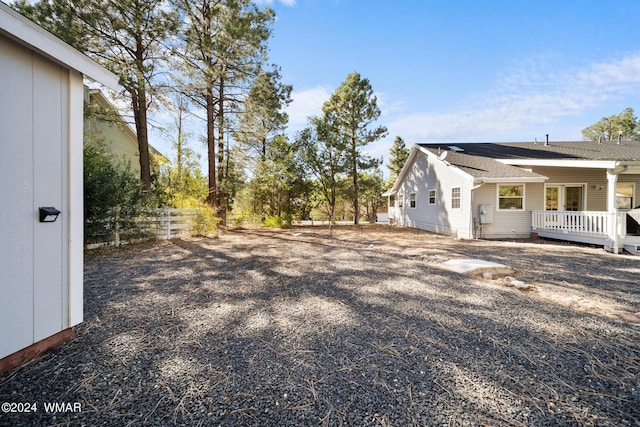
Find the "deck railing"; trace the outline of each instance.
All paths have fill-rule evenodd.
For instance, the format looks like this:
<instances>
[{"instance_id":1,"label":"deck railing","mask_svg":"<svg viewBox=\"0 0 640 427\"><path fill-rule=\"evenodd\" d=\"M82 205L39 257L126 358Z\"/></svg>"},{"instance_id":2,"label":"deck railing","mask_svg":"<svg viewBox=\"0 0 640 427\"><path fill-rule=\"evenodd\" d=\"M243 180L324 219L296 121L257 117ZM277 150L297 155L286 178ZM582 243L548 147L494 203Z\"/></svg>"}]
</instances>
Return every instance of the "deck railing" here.
<instances>
[{"instance_id":1,"label":"deck railing","mask_svg":"<svg viewBox=\"0 0 640 427\"><path fill-rule=\"evenodd\" d=\"M617 215L617 232L618 236L622 236L626 235L626 224L625 213L613 213L598 211L532 211L532 230L547 230L556 231L569 234L583 234L609 236L611 232L614 216Z\"/></svg>"}]
</instances>

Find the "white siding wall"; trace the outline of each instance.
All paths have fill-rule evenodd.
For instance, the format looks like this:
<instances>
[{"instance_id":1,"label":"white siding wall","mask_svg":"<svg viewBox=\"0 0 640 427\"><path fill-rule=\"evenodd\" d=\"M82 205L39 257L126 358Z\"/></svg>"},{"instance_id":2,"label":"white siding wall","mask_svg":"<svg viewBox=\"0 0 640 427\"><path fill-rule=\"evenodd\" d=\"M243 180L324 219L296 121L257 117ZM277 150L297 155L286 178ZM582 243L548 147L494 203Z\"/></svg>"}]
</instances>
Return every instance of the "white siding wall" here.
<instances>
[{"instance_id":1,"label":"white siding wall","mask_svg":"<svg viewBox=\"0 0 640 427\"><path fill-rule=\"evenodd\" d=\"M477 237L488 238L529 238L531 231L531 210L539 210L544 208L544 183L524 183L525 195L524 206L524 210L498 210L498 195L497 188L499 184L486 184L475 190L474 191L474 223L479 223L480 205L492 205L493 222L489 224L484 224L477 229Z\"/></svg>"},{"instance_id":2,"label":"white siding wall","mask_svg":"<svg viewBox=\"0 0 640 427\"><path fill-rule=\"evenodd\" d=\"M417 228L463 238L471 238L470 205L470 194L471 182L470 178L462 174L458 170L444 164L440 161L429 157L423 153L419 152L402 180L396 199L396 221L399 225ZM461 209L451 209L451 191L452 187L461 187ZM429 190L436 190L436 201L434 205L429 205ZM410 208L410 193L416 193L416 208ZM403 207L399 207L399 198L403 197Z\"/></svg>"},{"instance_id":3,"label":"white siding wall","mask_svg":"<svg viewBox=\"0 0 640 427\"><path fill-rule=\"evenodd\" d=\"M566 168L534 167L533 171L542 175L549 177L546 183L547 185L560 184L585 184L585 191L584 195L586 203L586 210L591 211L607 211L606 203L607 183L606 171L602 169ZM603 187L597 190L594 186ZM539 209L545 209L544 206Z\"/></svg>"},{"instance_id":4,"label":"white siding wall","mask_svg":"<svg viewBox=\"0 0 640 427\"><path fill-rule=\"evenodd\" d=\"M2 238L0 257L0 354L1 358L33 343L33 271L34 259L33 246L34 236L33 183L34 168L33 159L33 133L32 126L33 94L31 62L31 53L0 36L0 127L3 133L0 137L2 153L0 157L1 198L5 208L0 210L0 234Z\"/></svg>"},{"instance_id":5,"label":"white siding wall","mask_svg":"<svg viewBox=\"0 0 640 427\"><path fill-rule=\"evenodd\" d=\"M82 165L74 165L75 176L69 177L69 126L75 122L69 116L70 83L69 71L0 35L0 122L2 149L0 160L0 177L3 181L1 199L6 207L0 211L0 234L2 238L0 261L0 296L0 358L8 355L71 326L69 307L70 282L69 277L69 229L78 226L70 223L69 188L71 179L80 180L80 194L73 197L81 199ZM39 223L38 208L42 206L54 206L63 212L55 223ZM79 267L77 261L72 268L77 279ZM78 100L82 103L81 85ZM75 84L81 84L81 79L75 78ZM78 282L72 285L78 289Z\"/></svg>"},{"instance_id":6,"label":"white siding wall","mask_svg":"<svg viewBox=\"0 0 640 427\"><path fill-rule=\"evenodd\" d=\"M586 200L586 210L591 211L607 211L607 182L606 171L602 169L570 168L559 168L537 167L532 171L550 177L546 185L555 184L586 184L585 194ZM635 207L640 205L640 175L618 175L618 182L623 183L635 183L635 196L633 202Z\"/></svg>"}]
</instances>

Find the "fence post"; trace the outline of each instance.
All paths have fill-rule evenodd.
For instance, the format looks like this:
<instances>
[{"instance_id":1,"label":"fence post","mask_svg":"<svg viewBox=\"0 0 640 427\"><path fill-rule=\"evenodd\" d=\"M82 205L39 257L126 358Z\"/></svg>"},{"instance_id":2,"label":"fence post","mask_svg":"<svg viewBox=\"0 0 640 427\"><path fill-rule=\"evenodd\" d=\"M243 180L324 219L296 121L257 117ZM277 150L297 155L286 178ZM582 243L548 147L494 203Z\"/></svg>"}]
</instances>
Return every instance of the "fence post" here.
<instances>
[{"instance_id":1,"label":"fence post","mask_svg":"<svg viewBox=\"0 0 640 427\"><path fill-rule=\"evenodd\" d=\"M114 241L115 247L119 247L120 245L120 239L119 232L120 226L119 222L120 216L119 214L120 208L118 205L114 210L114 223L114 230L115 234L114 237Z\"/></svg>"},{"instance_id":2,"label":"fence post","mask_svg":"<svg viewBox=\"0 0 640 427\"><path fill-rule=\"evenodd\" d=\"M170 209L166 207L165 212L166 234L166 239L169 240L170 240L171 236L171 224Z\"/></svg>"}]
</instances>

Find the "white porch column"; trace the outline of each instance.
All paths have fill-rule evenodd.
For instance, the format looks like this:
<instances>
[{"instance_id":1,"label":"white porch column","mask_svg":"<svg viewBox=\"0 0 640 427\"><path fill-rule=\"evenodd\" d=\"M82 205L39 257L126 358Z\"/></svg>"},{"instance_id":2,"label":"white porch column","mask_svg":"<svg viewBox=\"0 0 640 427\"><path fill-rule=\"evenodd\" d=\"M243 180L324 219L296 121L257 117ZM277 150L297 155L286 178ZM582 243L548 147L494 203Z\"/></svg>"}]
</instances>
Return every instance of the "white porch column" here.
<instances>
[{"instance_id":1,"label":"white porch column","mask_svg":"<svg viewBox=\"0 0 640 427\"><path fill-rule=\"evenodd\" d=\"M612 250L616 255L618 252L618 246L619 242L618 231L618 219L615 199L616 201L616 186L618 178L618 174L615 173L613 169L607 169L607 211L609 215L609 225L608 236L611 240L612 244Z\"/></svg>"}]
</instances>

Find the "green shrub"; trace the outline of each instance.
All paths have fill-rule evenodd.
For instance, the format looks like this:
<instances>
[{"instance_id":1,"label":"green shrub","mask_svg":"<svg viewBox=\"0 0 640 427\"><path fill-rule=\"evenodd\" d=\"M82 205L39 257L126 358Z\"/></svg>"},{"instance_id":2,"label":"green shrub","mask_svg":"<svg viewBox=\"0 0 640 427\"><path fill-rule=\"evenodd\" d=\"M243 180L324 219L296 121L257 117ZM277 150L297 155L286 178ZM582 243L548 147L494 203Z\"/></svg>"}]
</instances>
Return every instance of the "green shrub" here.
<instances>
[{"instance_id":1,"label":"green shrub","mask_svg":"<svg viewBox=\"0 0 640 427\"><path fill-rule=\"evenodd\" d=\"M215 210L208 205L203 204L198 207L199 211L193 221L193 233L197 235L207 235L213 233L216 229L221 220L220 218L215 216Z\"/></svg>"},{"instance_id":2,"label":"green shrub","mask_svg":"<svg viewBox=\"0 0 640 427\"><path fill-rule=\"evenodd\" d=\"M122 238L143 235L140 219L144 216L144 208L142 202L142 186L140 181L131 170L129 165L115 159L103 145L96 143L87 143L84 148L84 216L85 222L84 233L85 243L100 242L112 240L117 229Z\"/></svg>"},{"instance_id":3,"label":"green shrub","mask_svg":"<svg viewBox=\"0 0 640 427\"><path fill-rule=\"evenodd\" d=\"M290 218L284 218L277 216L267 216L263 221L263 225L270 228L291 228L291 222Z\"/></svg>"}]
</instances>

